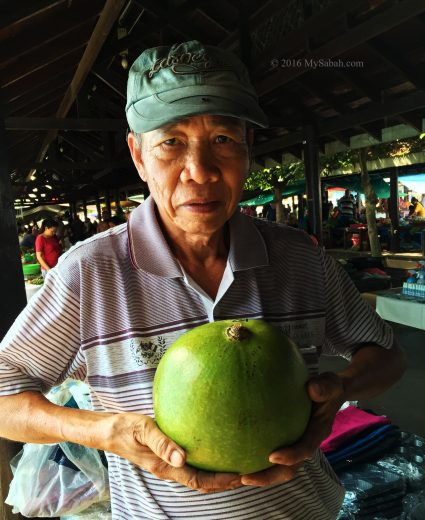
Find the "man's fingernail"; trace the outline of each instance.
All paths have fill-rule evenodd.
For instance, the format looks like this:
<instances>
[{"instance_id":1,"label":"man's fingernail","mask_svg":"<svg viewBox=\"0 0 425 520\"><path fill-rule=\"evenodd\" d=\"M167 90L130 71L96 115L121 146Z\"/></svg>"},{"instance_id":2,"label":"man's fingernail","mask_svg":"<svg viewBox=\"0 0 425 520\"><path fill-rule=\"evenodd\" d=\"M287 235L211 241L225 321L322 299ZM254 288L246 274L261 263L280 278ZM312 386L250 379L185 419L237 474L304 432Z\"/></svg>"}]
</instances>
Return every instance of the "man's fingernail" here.
<instances>
[{"instance_id":1,"label":"man's fingernail","mask_svg":"<svg viewBox=\"0 0 425 520\"><path fill-rule=\"evenodd\" d=\"M281 458L280 457L276 455L273 455L269 457L269 461L274 464L279 464L277 463L281 462Z\"/></svg>"},{"instance_id":2,"label":"man's fingernail","mask_svg":"<svg viewBox=\"0 0 425 520\"><path fill-rule=\"evenodd\" d=\"M180 452L176 450L175 450L171 453L170 460L170 464L175 467L179 467L183 465L184 463L184 458Z\"/></svg>"}]
</instances>

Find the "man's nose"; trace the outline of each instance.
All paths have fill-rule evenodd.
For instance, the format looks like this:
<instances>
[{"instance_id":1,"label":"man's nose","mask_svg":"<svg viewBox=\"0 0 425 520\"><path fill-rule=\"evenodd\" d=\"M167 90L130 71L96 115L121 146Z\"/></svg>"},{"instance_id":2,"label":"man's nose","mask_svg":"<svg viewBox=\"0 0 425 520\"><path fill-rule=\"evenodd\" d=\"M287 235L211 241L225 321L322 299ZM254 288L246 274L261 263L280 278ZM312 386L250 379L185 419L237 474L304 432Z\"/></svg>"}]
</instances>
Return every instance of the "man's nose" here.
<instances>
[{"instance_id":1,"label":"man's nose","mask_svg":"<svg viewBox=\"0 0 425 520\"><path fill-rule=\"evenodd\" d=\"M200 184L217 181L220 173L219 167L212 151L207 143L198 143L189 146L185 157L185 164L181 176L182 182L194 181Z\"/></svg>"}]
</instances>

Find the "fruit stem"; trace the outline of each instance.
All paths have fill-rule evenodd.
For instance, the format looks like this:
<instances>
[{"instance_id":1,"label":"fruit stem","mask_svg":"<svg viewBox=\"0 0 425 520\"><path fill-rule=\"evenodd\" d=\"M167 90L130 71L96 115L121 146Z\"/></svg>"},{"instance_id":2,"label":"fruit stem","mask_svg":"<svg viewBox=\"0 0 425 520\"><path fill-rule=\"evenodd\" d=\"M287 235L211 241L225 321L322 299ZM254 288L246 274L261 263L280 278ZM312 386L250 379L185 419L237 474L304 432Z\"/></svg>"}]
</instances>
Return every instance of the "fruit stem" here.
<instances>
[{"instance_id":1,"label":"fruit stem","mask_svg":"<svg viewBox=\"0 0 425 520\"><path fill-rule=\"evenodd\" d=\"M251 331L240 323L234 323L234 324L226 329L226 334L228 338L237 341L241 341L248 338L251 334Z\"/></svg>"}]
</instances>

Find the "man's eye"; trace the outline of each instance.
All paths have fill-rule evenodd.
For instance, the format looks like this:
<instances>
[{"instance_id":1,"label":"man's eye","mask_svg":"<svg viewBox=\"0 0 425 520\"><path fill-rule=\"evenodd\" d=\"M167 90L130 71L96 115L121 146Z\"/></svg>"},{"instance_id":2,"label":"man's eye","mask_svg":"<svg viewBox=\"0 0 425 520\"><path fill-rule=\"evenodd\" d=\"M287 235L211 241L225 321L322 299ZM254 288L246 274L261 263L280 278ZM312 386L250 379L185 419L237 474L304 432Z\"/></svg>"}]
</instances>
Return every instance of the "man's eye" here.
<instances>
[{"instance_id":1,"label":"man's eye","mask_svg":"<svg viewBox=\"0 0 425 520\"><path fill-rule=\"evenodd\" d=\"M170 146L176 145L178 141L177 140L176 138L172 138L168 139L164 141L163 140L163 144Z\"/></svg>"},{"instance_id":2,"label":"man's eye","mask_svg":"<svg viewBox=\"0 0 425 520\"><path fill-rule=\"evenodd\" d=\"M216 138L216 142L218 142L220 144L227 143L231 141L231 138L227 137L229 136L222 135L218 135Z\"/></svg>"}]
</instances>

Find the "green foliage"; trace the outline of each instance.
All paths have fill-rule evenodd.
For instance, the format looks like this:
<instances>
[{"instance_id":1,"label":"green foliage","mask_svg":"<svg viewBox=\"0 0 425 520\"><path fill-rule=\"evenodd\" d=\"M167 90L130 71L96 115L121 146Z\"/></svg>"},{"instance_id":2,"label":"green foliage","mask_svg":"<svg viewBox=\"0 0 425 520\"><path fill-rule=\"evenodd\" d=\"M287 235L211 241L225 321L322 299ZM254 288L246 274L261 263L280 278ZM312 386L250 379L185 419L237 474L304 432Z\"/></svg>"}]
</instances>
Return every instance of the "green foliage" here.
<instances>
[{"instance_id":1,"label":"green foliage","mask_svg":"<svg viewBox=\"0 0 425 520\"><path fill-rule=\"evenodd\" d=\"M347 149L347 150L333 154L320 156L319 160L320 162L321 175L326 177L332 174L335 170L346 169L353 169L356 161L357 163L357 153L351 149Z\"/></svg>"},{"instance_id":2,"label":"green foliage","mask_svg":"<svg viewBox=\"0 0 425 520\"><path fill-rule=\"evenodd\" d=\"M254 190L259 189L263 191L268 191L278 186L283 187L293 182L304 179L305 175L304 164L300 161L292 163L280 166L280 165L270 168L265 168L261 170L254 171L250 173L245 183L244 188L246 190Z\"/></svg>"},{"instance_id":3,"label":"green foliage","mask_svg":"<svg viewBox=\"0 0 425 520\"><path fill-rule=\"evenodd\" d=\"M282 188L296 181L304 180L305 176L304 163L300 161L288 164L280 165L251 172L246 181L244 187L245 190L253 191L259 189L263 191L267 191L279 186ZM367 160L373 160L391 157L400 157L412 153L425 151L424 133L418 136L410 138L400 139L387 143L377 144L369 147L367 151ZM334 171L347 170L347 174L354 172L359 166L359 150L348 149L338 153L327 155L321 155L319 158L319 165L322 176L326 177L336 173Z\"/></svg>"}]
</instances>

